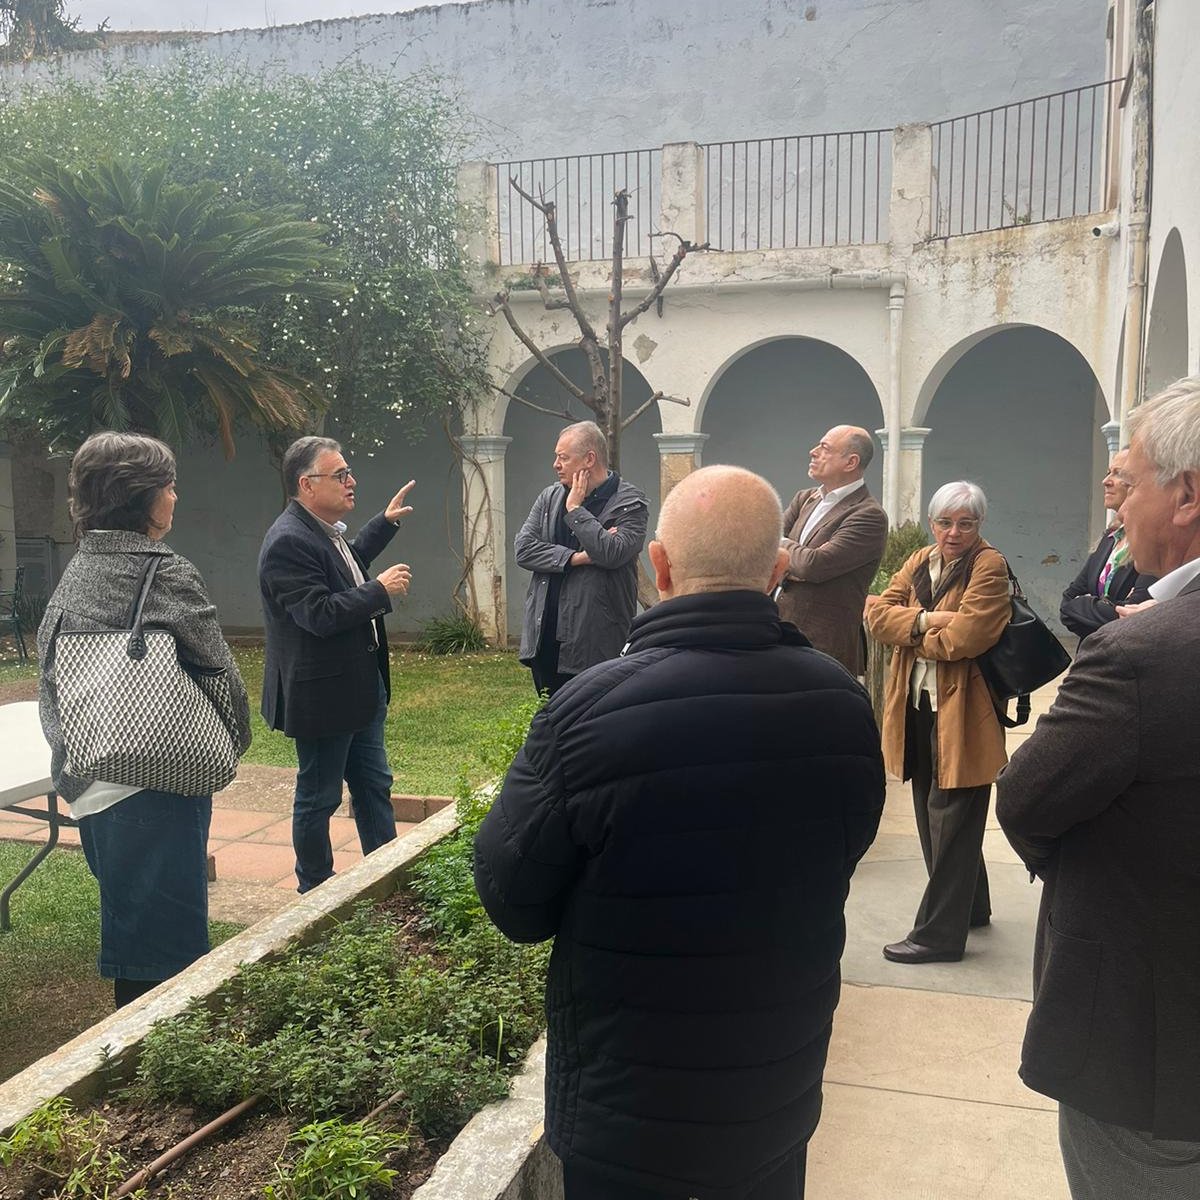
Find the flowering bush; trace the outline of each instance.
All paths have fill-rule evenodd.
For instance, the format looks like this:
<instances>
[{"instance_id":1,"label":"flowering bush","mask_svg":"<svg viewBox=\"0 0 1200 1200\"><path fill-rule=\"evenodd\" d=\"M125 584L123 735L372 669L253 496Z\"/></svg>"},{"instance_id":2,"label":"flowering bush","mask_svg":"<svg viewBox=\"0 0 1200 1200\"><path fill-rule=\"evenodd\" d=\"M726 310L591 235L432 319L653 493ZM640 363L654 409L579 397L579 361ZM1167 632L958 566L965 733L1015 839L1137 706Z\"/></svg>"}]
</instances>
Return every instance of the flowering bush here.
<instances>
[{"instance_id":1,"label":"flowering bush","mask_svg":"<svg viewBox=\"0 0 1200 1200\"><path fill-rule=\"evenodd\" d=\"M484 369L459 242L455 168L472 131L458 104L428 75L403 79L352 63L309 78L192 54L160 68L124 69L83 81L63 75L35 91L12 88L0 96L0 180L7 161L40 152L75 170L112 158L135 169L163 161L176 184L215 182L229 199L269 207L285 204L324 227L326 240L340 254L339 276L351 285L338 301L291 293L253 313L256 340L268 362L309 380L328 407L332 432L368 453L399 427L415 438L428 423L467 401L484 383Z\"/></svg>"}]
</instances>

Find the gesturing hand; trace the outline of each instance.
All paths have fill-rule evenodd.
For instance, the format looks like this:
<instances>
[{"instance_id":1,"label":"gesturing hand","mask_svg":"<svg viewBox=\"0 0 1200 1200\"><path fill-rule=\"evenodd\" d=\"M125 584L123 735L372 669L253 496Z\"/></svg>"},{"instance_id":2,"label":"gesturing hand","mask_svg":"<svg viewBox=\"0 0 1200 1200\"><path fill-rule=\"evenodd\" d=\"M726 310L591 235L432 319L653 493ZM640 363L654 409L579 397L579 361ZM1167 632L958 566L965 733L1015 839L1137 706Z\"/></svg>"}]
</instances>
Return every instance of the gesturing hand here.
<instances>
[{"instance_id":1,"label":"gesturing hand","mask_svg":"<svg viewBox=\"0 0 1200 1200\"><path fill-rule=\"evenodd\" d=\"M586 468L573 474L572 484L565 502L566 511L570 512L582 505L588 493L589 473Z\"/></svg>"},{"instance_id":2,"label":"gesturing hand","mask_svg":"<svg viewBox=\"0 0 1200 1200\"><path fill-rule=\"evenodd\" d=\"M383 585L390 596L399 596L406 595L411 581L411 570L407 564L397 564L383 570L376 578Z\"/></svg>"},{"instance_id":3,"label":"gesturing hand","mask_svg":"<svg viewBox=\"0 0 1200 1200\"><path fill-rule=\"evenodd\" d=\"M408 493L415 485L415 480L409 480L396 494L392 499L385 510L384 515L388 521L394 523L414 510L411 506L405 505L405 500Z\"/></svg>"}]
</instances>

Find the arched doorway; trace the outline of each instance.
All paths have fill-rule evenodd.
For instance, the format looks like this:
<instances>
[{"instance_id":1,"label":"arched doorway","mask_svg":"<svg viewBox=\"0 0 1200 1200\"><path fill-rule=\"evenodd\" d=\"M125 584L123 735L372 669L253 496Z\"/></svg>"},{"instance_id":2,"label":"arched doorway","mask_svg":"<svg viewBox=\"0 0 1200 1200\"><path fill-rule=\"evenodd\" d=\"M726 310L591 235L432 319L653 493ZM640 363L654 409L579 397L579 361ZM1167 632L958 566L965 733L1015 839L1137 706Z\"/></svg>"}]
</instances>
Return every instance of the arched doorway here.
<instances>
[{"instance_id":1,"label":"arched doorway","mask_svg":"<svg viewBox=\"0 0 1200 1200\"><path fill-rule=\"evenodd\" d=\"M1188 374L1188 299L1186 265L1182 239L1177 229L1172 229L1165 240L1156 278L1149 318L1144 369L1145 394L1148 398L1165 386Z\"/></svg>"},{"instance_id":2,"label":"arched doorway","mask_svg":"<svg viewBox=\"0 0 1200 1200\"><path fill-rule=\"evenodd\" d=\"M1099 508L1098 489L1107 450L1100 429L1110 416L1094 373L1082 355L1067 340L1039 327L1019 326L969 338L913 423L931 428L924 447L921 513L940 484L961 478L978 482L988 496L989 514L983 535L1004 553L1040 616L1055 623L1062 591L1078 571L1091 546Z\"/></svg>"},{"instance_id":3,"label":"arched doorway","mask_svg":"<svg viewBox=\"0 0 1200 1200\"><path fill-rule=\"evenodd\" d=\"M530 575L516 566L512 556L513 542L541 489L556 481L552 470L553 448L562 429L568 422L537 411L517 401L508 400L502 433L512 438L505 455L505 515L507 538L506 590L509 637L518 637ZM625 431L621 440L621 475L644 490L650 503L650 528L652 532L659 507L659 453L652 435L661 429L656 406L652 406ZM508 386L510 391L542 407L562 412L569 398L543 365L529 362ZM590 388L590 376L584 354L571 346L551 353L551 361L574 383L585 390ZM637 368L626 362L623 369L623 411L631 413L652 395L652 389ZM568 405L576 420L591 419L592 413L574 400Z\"/></svg>"},{"instance_id":4,"label":"arched doorway","mask_svg":"<svg viewBox=\"0 0 1200 1200\"><path fill-rule=\"evenodd\" d=\"M846 352L826 342L806 337L790 337L761 343L741 351L720 370L709 389L700 415L702 431L710 436L702 451L705 464L728 463L746 467L766 477L777 489L786 505L797 491L812 485L807 475L808 451L830 427L841 424L861 425L871 432L883 425L883 414L878 394L866 371ZM868 485L877 498L882 495L882 454L878 450L867 471Z\"/></svg>"}]
</instances>

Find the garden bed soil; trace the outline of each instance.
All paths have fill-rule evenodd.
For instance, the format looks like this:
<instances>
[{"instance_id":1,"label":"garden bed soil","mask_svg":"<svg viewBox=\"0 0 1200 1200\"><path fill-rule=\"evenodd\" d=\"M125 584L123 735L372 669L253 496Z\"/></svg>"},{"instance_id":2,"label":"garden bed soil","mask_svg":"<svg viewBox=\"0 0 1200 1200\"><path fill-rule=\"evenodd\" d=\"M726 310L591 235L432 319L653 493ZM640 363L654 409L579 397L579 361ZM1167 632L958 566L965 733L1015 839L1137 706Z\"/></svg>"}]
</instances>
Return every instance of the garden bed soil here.
<instances>
[{"instance_id":1,"label":"garden bed soil","mask_svg":"<svg viewBox=\"0 0 1200 1200\"><path fill-rule=\"evenodd\" d=\"M289 1135L303 1121L272 1111L255 1111L185 1155L146 1187L146 1200L261 1200L264 1187L275 1179L275 1167ZM129 1165L130 1176L216 1116L190 1106L152 1105L111 1097L94 1106L112 1131L109 1146L120 1151ZM387 1163L399 1172L390 1191L371 1193L392 1200L407 1200L429 1176L452 1139L426 1142L414 1132L404 1153ZM412 953L436 954L433 940L423 926L421 910L412 896L402 890L377 902L377 908L398 918L404 943ZM11 1169L0 1168L0 1200L53 1200L61 1181L50 1179L34 1180ZM379 1119L382 1126L392 1130L401 1115L385 1112Z\"/></svg>"}]
</instances>

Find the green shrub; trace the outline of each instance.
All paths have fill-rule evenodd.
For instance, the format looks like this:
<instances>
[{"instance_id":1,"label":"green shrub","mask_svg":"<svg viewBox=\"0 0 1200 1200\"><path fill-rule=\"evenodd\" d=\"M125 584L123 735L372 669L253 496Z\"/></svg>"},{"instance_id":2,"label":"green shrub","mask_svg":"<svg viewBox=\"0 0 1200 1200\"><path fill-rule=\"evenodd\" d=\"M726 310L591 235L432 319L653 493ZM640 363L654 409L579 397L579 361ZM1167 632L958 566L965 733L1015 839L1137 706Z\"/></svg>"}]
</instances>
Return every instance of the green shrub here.
<instances>
[{"instance_id":1,"label":"green shrub","mask_svg":"<svg viewBox=\"0 0 1200 1200\"><path fill-rule=\"evenodd\" d=\"M296 1131L288 1140L288 1145L303 1147L296 1161L285 1165L282 1158L276 1165L276 1181L265 1188L266 1200L358 1200L390 1186L398 1171L386 1165L387 1160L408 1147L407 1135L376 1131L359 1122L343 1122L335 1119L307 1124Z\"/></svg>"},{"instance_id":2,"label":"green shrub","mask_svg":"<svg viewBox=\"0 0 1200 1200\"><path fill-rule=\"evenodd\" d=\"M360 907L319 945L295 949L282 960L245 966L211 1009L197 1005L179 1017L158 1023L145 1038L136 1088L144 1097L224 1108L257 1091L269 1095L280 1108L314 1121L362 1111L398 1093L396 1106L425 1137L446 1137L483 1105L507 1094L508 1078L543 1024L543 997L549 946L515 946L493 928L475 894L472 876L472 839L487 806L463 783L459 797L465 827L433 848L414 870L412 884L436 943L431 953L410 953L402 937L400 918L367 904ZM498 726L482 755L497 772L507 768L540 702L532 698ZM293 1194L276 1190L280 1200Z\"/></svg>"},{"instance_id":3,"label":"green shrub","mask_svg":"<svg viewBox=\"0 0 1200 1200\"><path fill-rule=\"evenodd\" d=\"M423 651L437 655L476 653L487 650L487 641L477 621L468 614L462 612L430 619L423 624L418 646Z\"/></svg>"},{"instance_id":4,"label":"green shrub","mask_svg":"<svg viewBox=\"0 0 1200 1200\"><path fill-rule=\"evenodd\" d=\"M871 594L880 594L885 590L894 574L915 551L928 544L928 538L925 528L920 524L910 520L889 530L884 554L870 588Z\"/></svg>"},{"instance_id":5,"label":"green shrub","mask_svg":"<svg viewBox=\"0 0 1200 1200\"><path fill-rule=\"evenodd\" d=\"M128 1168L121 1155L107 1146L109 1127L98 1113L78 1114L69 1098L57 1097L44 1103L16 1125L9 1137L0 1139L0 1165L28 1174L35 1186L54 1179L57 1200L86 1200L108 1196L111 1188L127 1176Z\"/></svg>"}]
</instances>

